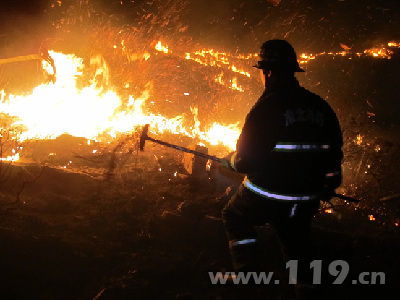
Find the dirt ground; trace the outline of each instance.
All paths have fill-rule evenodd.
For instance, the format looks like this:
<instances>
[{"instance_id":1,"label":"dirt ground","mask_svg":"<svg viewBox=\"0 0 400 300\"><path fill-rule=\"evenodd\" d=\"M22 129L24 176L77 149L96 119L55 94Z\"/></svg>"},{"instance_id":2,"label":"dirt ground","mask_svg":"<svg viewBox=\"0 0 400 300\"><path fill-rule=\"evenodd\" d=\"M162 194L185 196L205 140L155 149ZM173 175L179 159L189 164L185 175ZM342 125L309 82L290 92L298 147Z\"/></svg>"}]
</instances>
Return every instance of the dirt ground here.
<instances>
[{"instance_id":1,"label":"dirt ground","mask_svg":"<svg viewBox=\"0 0 400 300\"><path fill-rule=\"evenodd\" d=\"M232 271L221 215L221 211L240 181L240 177L212 168L208 178L200 180L187 175L182 168L181 157L175 151L158 148L147 154L124 154L118 159L125 161L124 166L115 169L111 176L106 176L110 157L100 156L89 159L78 158L66 168L53 162L52 166L42 167L36 164L14 165L11 172L28 181L20 195L20 199L24 204L13 210L2 209L0 217L0 299L244 299L294 299L293 286L288 284L288 277L278 241L272 228L268 225L258 228L260 236L260 263L266 271L274 273L282 283L256 286L212 285L208 272ZM326 206L316 215L312 233L323 267L321 292L325 294L324 299L392 299L391 293L400 279L398 271L400 244L398 227L368 220L368 212L354 209L354 203L343 206L337 205L334 213L325 213ZM340 258L350 264L350 272L343 285L331 284L335 278L327 272L329 263ZM350 283L361 272L385 272L385 284L366 285Z\"/></svg>"}]
</instances>

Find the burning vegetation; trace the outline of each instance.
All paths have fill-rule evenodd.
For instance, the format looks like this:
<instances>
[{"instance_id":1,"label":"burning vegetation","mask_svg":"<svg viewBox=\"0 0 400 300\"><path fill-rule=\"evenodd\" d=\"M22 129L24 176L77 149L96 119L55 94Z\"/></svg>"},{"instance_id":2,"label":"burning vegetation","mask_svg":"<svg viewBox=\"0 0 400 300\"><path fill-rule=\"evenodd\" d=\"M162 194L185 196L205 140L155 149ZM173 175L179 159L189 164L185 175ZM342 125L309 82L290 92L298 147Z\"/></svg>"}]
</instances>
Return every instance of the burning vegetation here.
<instances>
[{"instance_id":1,"label":"burning vegetation","mask_svg":"<svg viewBox=\"0 0 400 300\"><path fill-rule=\"evenodd\" d=\"M324 6L312 1L218 1L207 6L204 1L169 0L165 1L90 1L64 0L47 2L46 7L32 11L20 2L33 25L41 18L42 25L35 25L36 34L18 35L21 24L2 20L3 31L13 28L10 34L2 35L0 66L0 238L10 247L2 250L0 265L5 272L2 280L0 298L24 298L93 299L156 298L197 298L212 299L237 296L228 287L217 290L209 285L207 272L229 268L228 251L219 212L243 177L219 169L217 164L156 145L139 153L139 140L144 124L150 124L151 136L220 157L234 150L246 115L262 92L258 71L252 67L258 59L257 49L264 40L275 37L292 39L299 53L299 63L307 72L298 78L301 84L325 98L338 114L345 139L343 169L344 182L339 192L362 200L358 205L336 200L323 204L317 217L313 235L318 236L323 259L350 259L356 271L363 269L363 260L372 258L378 269L393 274L394 270L381 255L386 251L397 261L399 212L400 145L396 83L400 75L400 37L389 33L382 20L398 25L399 13L395 1L379 6L375 4L354 10L360 19L349 20L350 0ZM40 279L20 292L17 280L21 274L27 278L32 274ZM267 290L275 296L291 289L288 285ZM278 250L264 241L262 248L273 253ZM279 269L279 263L262 262L271 269ZM27 258L23 248L32 249L33 261ZM266 236L272 235L267 226L259 229ZM48 262L43 270L34 260ZM351 251L359 252L359 256L353 258ZM390 284L397 278L388 276ZM10 6L7 11L19 10ZM67 292L59 287L62 282Z\"/></svg>"}]
</instances>

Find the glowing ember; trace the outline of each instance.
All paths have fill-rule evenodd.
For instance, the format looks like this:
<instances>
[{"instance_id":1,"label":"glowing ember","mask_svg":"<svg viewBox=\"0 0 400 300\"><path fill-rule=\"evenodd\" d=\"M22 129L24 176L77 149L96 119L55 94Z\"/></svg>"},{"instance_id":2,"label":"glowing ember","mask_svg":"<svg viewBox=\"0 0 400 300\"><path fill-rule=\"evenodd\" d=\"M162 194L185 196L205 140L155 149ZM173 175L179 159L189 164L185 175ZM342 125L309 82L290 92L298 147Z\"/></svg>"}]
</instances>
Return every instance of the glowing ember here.
<instances>
[{"instance_id":1,"label":"glowing ember","mask_svg":"<svg viewBox=\"0 0 400 300\"><path fill-rule=\"evenodd\" d=\"M370 221L372 221L376 220L374 216L372 215L370 215L368 216Z\"/></svg>"},{"instance_id":2,"label":"glowing ember","mask_svg":"<svg viewBox=\"0 0 400 300\"><path fill-rule=\"evenodd\" d=\"M363 141L363 139L361 135L359 133L356 138L357 139L353 141L358 145L361 145Z\"/></svg>"},{"instance_id":3,"label":"glowing ember","mask_svg":"<svg viewBox=\"0 0 400 300\"><path fill-rule=\"evenodd\" d=\"M300 56L299 64L300 62L300 64L304 64L308 62L310 60L312 60L316 58L317 57L312 54L308 54L302 53Z\"/></svg>"}]
</instances>

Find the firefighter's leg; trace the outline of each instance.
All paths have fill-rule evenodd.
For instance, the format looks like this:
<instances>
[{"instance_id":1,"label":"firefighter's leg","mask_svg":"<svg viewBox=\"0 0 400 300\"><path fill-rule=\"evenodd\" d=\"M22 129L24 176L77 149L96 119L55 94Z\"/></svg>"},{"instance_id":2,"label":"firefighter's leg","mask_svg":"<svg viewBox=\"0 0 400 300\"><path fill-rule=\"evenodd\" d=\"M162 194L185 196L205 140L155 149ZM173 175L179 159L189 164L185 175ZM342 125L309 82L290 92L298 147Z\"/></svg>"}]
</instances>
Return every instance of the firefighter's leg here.
<instances>
[{"instance_id":1,"label":"firefighter's leg","mask_svg":"<svg viewBox=\"0 0 400 300\"><path fill-rule=\"evenodd\" d=\"M315 251L310 237L310 233L312 218L318 210L319 202L296 204L287 208L287 212L285 216L282 213L281 218L275 220L274 223L275 227L281 242L283 252L288 260L298 260L299 279L304 279L308 281L310 278L310 272L305 272L310 270L310 264L313 259L315 259Z\"/></svg>"},{"instance_id":2,"label":"firefighter's leg","mask_svg":"<svg viewBox=\"0 0 400 300\"><path fill-rule=\"evenodd\" d=\"M310 236L311 222L319 204L308 204L304 206L300 205L290 208L286 218L282 218L273 222L280 240L286 261L292 260L292 269L295 265L297 269L294 278L289 278L290 282L296 283L295 288L298 294L300 290L307 295L305 298L310 299L314 299L314 295L320 293L315 289L319 286L314 285L312 269L310 269L310 263L315 259L315 251ZM301 297L298 299L302 299L305 297Z\"/></svg>"},{"instance_id":3,"label":"firefighter's leg","mask_svg":"<svg viewBox=\"0 0 400 300\"><path fill-rule=\"evenodd\" d=\"M246 193L245 189L242 185L235 195L231 199L222 211L222 215L229 243L230 252L234 268L236 272L244 271L242 272L256 271L257 263L257 235L253 223L253 207L250 199Z\"/></svg>"}]
</instances>

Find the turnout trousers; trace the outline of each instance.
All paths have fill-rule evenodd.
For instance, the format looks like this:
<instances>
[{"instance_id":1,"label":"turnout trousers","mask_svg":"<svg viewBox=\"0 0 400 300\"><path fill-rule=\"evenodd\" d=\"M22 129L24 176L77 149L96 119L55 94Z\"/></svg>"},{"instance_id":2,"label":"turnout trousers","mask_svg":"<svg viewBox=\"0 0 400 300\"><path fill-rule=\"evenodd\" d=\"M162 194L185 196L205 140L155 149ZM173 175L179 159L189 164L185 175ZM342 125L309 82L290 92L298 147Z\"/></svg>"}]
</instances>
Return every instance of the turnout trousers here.
<instances>
[{"instance_id":1,"label":"turnout trousers","mask_svg":"<svg viewBox=\"0 0 400 300\"><path fill-rule=\"evenodd\" d=\"M242 271L247 272L259 271L259 262L257 262L257 234L254 226L260 226L268 223L274 227L278 235L285 259L290 260L298 260L299 266L299 281L302 276L302 269L309 269L309 265L310 261L313 257L313 249L310 237L310 229L313 216L318 212L319 204L319 200L296 203L292 201L278 201L273 199L269 199L256 194L248 189L242 184L237 191L223 209L222 215L234 268L236 272ZM303 277L309 277L305 273Z\"/></svg>"}]
</instances>

